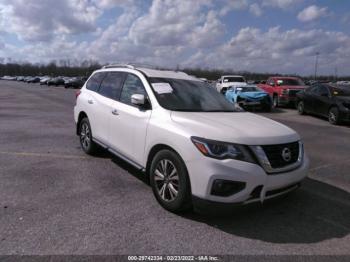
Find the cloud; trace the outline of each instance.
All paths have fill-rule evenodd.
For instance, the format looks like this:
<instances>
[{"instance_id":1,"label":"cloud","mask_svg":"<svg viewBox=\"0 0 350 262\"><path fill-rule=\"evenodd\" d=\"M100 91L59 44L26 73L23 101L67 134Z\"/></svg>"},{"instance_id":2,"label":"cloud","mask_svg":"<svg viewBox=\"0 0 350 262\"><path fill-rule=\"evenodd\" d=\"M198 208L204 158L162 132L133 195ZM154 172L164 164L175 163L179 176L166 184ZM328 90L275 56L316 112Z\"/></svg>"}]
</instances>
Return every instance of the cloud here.
<instances>
[{"instance_id":1,"label":"cloud","mask_svg":"<svg viewBox=\"0 0 350 262\"><path fill-rule=\"evenodd\" d=\"M327 7L319 7L315 5L312 5L307 7L300 12L297 17L301 22L308 22L313 21L319 19L328 15L328 12Z\"/></svg>"},{"instance_id":2,"label":"cloud","mask_svg":"<svg viewBox=\"0 0 350 262\"><path fill-rule=\"evenodd\" d=\"M204 65L220 68L232 68L236 70L245 70L263 72L297 73L310 74L312 73L315 52L320 52L320 69L324 73L334 70L335 65L342 66L349 65L348 59L343 55L350 52L350 37L343 33L320 30L304 30L294 29L283 31L278 27L273 27L266 31L256 28L247 27L242 29L228 42L223 44L210 54L203 52L197 52L186 61L186 65L194 67Z\"/></svg>"},{"instance_id":3,"label":"cloud","mask_svg":"<svg viewBox=\"0 0 350 262\"><path fill-rule=\"evenodd\" d=\"M84 60L97 60L101 62L137 62L169 67L184 66L234 69L264 72L301 73L308 74L312 71L315 52L320 52L320 72L333 72L335 64L340 68L350 68L349 58L345 54L350 54L350 36L345 33L320 29L305 30L299 29L281 29L285 27L272 27L263 30L257 26L234 29L236 11L246 12L248 24L252 15L264 20L263 11L280 12L276 8L287 10L302 1L262 0L239 0L235 1L225 0L155 0L148 2L137 0L80 0L44 1L29 0L23 5L24 0L2 0L0 7L0 30L0 57L11 57L15 60L25 60L33 62L48 62L52 60L69 59L75 63ZM107 13L110 24L101 26L98 19ZM7 42L8 35L13 39ZM115 11L116 17L110 17Z\"/></svg>"},{"instance_id":4,"label":"cloud","mask_svg":"<svg viewBox=\"0 0 350 262\"><path fill-rule=\"evenodd\" d=\"M252 4L251 4L249 8L249 11L253 14L258 17L262 15L263 12L259 5L256 3Z\"/></svg>"},{"instance_id":5,"label":"cloud","mask_svg":"<svg viewBox=\"0 0 350 262\"><path fill-rule=\"evenodd\" d=\"M303 1L304 0L262 0L262 5L265 6L277 7L278 8L286 9L294 5L296 5Z\"/></svg>"},{"instance_id":6,"label":"cloud","mask_svg":"<svg viewBox=\"0 0 350 262\"><path fill-rule=\"evenodd\" d=\"M54 35L61 34L76 34L90 32L94 31L96 28L95 21L101 14L100 10L93 5L90 4L89 0L64 0L60 1L50 0L44 0L40 1L34 0L5 0L1 7L2 11L1 22L0 22L4 29L10 33L15 33L22 39L28 41L48 41L52 39Z\"/></svg>"}]
</instances>

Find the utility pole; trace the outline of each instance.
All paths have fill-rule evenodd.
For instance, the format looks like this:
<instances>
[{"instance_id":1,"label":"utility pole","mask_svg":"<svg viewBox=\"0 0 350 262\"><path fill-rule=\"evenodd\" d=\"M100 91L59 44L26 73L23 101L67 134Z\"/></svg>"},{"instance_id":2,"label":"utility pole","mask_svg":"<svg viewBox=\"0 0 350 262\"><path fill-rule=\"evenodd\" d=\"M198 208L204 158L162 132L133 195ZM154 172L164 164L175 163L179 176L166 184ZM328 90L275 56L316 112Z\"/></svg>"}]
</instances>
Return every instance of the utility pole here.
<instances>
[{"instance_id":1,"label":"utility pole","mask_svg":"<svg viewBox=\"0 0 350 262\"><path fill-rule=\"evenodd\" d=\"M315 68L314 79L316 82L317 76L318 62L318 57L320 53L318 52L316 52L315 55L316 55L315 62Z\"/></svg>"},{"instance_id":2,"label":"utility pole","mask_svg":"<svg viewBox=\"0 0 350 262\"><path fill-rule=\"evenodd\" d=\"M335 66L335 74L334 78L336 79L334 79L336 83L337 81L337 66Z\"/></svg>"}]
</instances>

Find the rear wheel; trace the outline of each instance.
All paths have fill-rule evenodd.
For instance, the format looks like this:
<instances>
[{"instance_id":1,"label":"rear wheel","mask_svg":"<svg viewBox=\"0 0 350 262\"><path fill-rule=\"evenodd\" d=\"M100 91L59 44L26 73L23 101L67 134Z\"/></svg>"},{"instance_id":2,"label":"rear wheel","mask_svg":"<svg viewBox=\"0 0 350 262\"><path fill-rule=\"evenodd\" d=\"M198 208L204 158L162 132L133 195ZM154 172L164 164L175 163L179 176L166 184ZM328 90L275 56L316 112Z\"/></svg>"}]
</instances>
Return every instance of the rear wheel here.
<instances>
[{"instance_id":1,"label":"rear wheel","mask_svg":"<svg viewBox=\"0 0 350 262\"><path fill-rule=\"evenodd\" d=\"M161 206L170 211L175 213L188 210L191 206L191 198L190 183L186 167L182 160L175 152L168 150L160 150L155 156L152 161L150 171L150 181L154 195Z\"/></svg>"},{"instance_id":2,"label":"rear wheel","mask_svg":"<svg viewBox=\"0 0 350 262\"><path fill-rule=\"evenodd\" d=\"M299 114L302 115L306 114L305 112L304 103L303 101L299 101L297 105L297 109Z\"/></svg>"},{"instance_id":3,"label":"rear wheel","mask_svg":"<svg viewBox=\"0 0 350 262\"><path fill-rule=\"evenodd\" d=\"M80 143L82 148L84 152L91 155L95 153L97 149L97 146L94 141L93 143L92 136L91 127L89 121L87 117L81 120L79 127L79 131Z\"/></svg>"},{"instance_id":4,"label":"rear wheel","mask_svg":"<svg viewBox=\"0 0 350 262\"><path fill-rule=\"evenodd\" d=\"M340 123L339 116L339 112L338 108L334 107L332 107L329 111L328 115L328 119L330 123L334 125L338 125Z\"/></svg>"}]
</instances>

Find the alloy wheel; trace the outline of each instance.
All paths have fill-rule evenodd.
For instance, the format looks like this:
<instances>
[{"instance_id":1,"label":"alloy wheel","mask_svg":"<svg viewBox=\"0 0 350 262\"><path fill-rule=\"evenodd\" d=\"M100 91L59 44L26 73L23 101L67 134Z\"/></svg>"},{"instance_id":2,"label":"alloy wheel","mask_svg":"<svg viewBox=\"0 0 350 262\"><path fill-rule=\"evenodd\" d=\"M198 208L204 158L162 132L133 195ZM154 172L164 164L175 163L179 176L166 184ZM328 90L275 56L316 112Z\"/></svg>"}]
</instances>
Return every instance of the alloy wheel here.
<instances>
[{"instance_id":1,"label":"alloy wheel","mask_svg":"<svg viewBox=\"0 0 350 262\"><path fill-rule=\"evenodd\" d=\"M174 200L177 197L179 189L179 179L178 172L175 166L170 160L166 159L161 159L163 160L160 160L154 172L154 178L157 191L162 200L169 202Z\"/></svg>"},{"instance_id":2,"label":"alloy wheel","mask_svg":"<svg viewBox=\"0 0 350 262\"><path fill-rule=\"evenodd\" d=\"M83 123L81 126L80 140L82 145L85 150L89 150L88 149L90 145L90 129L87 123Z\"/></svg>"}]
</instances>

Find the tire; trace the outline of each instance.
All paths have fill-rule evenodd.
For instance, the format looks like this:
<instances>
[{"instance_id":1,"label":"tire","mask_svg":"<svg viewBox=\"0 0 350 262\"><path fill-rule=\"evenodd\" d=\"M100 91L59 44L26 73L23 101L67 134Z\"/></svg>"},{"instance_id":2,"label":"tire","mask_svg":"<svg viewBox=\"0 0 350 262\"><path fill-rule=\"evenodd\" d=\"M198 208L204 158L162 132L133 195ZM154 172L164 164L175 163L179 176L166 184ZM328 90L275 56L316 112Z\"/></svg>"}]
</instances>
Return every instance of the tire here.
<instances>
[{"instance_id":1,"label":"tire","mask_svg":"<svg viewBox=\"0 0 350 262\"><path fill-rule=\"evenodd\" d=\"M299 114L301 115L305 115L306 114L304 106L304 102L303 101L299 101L297 105L297 109Z\"/></svg>"},{"instance_id":2,"label":"tire","mask_svg":"<svg viewBox=\"0 0 350 262\"><path fill-rule=\"evenodd\" d=\"M329 111L328 115L328 119L329 121L332 125L336 125L340 124L339 115L339 111L337 107L332 107Z\"/></svg>"},{"instance_id":3,"label":"tire","mask_svg":"<svg viewBox=\"0 0 350 262\"><path fill-rule=\"evenodd\" d=\"M150 183L155 197L161 206L167 210L176 213L187 211L192 207L191 200L191 196L190 183L186 167L179 155L172 151L168 150L161 150L153 158L150 169Z\"/></svg>"},{"instance_id":4,"label":"tire","mask_svg":"<svg viewBox=\"0 0 350 262\"><path fill-rule=\"evenodd\" d=\"M273 108L277 108L278 106L278 96L277 95L273 95L272 103L273 107Z\"/></svg>"},{"instance_id":5,"label":"tire","mask_svg":"<svg viewBox=\"0 0 350 262\"><path fill-rule=\"evenodd\" d=\"M87 117L86 117L82 119L79 124L79 139L81 146L83 150L86 154L93 155L97 150L97 145L92 139L92 134L91 127L89 121Z\"/></svg>"}]
</instances>

